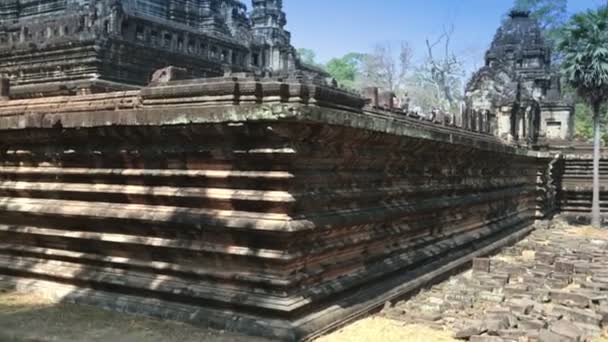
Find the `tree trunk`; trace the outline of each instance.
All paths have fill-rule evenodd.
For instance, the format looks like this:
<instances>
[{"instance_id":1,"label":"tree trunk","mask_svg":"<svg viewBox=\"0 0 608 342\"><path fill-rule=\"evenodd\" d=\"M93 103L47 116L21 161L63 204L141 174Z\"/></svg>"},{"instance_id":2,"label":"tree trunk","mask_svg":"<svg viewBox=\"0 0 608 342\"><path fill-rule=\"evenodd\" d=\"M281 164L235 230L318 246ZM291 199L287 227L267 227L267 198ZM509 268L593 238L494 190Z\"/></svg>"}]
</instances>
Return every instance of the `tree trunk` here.
<instances>
[{"instance_id":1,"label":"tree trunk","mask_svg":"<svg viewBox=\"0 0 608 342\"><path fill-rule=\"evenodd\" d=\"M593 187L592 210L592 226L595 228L601 228L600 196L599 170L600 158L600 142L601 138L600 119L600 105L598 104L593 106L594 145L593 156Z\"/></svg>"}]
</instances>

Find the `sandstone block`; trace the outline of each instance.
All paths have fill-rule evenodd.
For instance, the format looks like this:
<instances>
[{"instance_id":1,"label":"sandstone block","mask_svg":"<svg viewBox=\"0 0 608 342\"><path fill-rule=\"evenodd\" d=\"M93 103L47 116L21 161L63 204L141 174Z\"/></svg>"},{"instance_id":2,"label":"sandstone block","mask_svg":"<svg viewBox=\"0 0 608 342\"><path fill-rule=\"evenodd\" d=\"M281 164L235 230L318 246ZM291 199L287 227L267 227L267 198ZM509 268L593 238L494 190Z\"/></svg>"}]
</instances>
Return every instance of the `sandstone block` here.
<instances>
[{"instance_id":1,"label":"sandstone block","mask_svg":"<svg viewBox=\"0 0 608 342\"><path fill-rule=\"evenodd\" d=\"M556 272L560 272L570 274L574 273L575 269L575 265L571 262L561 261L557 261L555 264L555 270Z\"/></svg>"},{"instance_id":2,"label":"sandstone block","mask_svg":"<svg viewBox=\"0 0 608 342\"><path fill-rule=\"evenodd\" d=\"M599 326L603 320L602 316L592 311L588 310L567 307L560 305L554 307L553 312L559 314L560 314L574 322Z\"/></svg>"},{"instance_id":3,"label":"sandstone block","mask_svg":"<svg viewBox=\"0 0 608 342\"><path fill-rule=\"evenodd\" d=\"M482 321L477 320L473 320L466 323L464 328L458 331L454 334L454 338L459 339L468 339L472 337L472 336L481 335L487 331L487 330L484 326Z\"/></svg>"},{"instance_id":4,"label":"sandstone block","mask_svg":"<svg viewBox=\"0 0 608 342\"><path fill-rule=\"evenodd\" d=\"M557 334L545 329L544 329L542 330L541 330L538 337L538 341L541 342L576 342L568 338Z\"/></svg>"},{"instance_id":5,"label":"sandstone block","mask_svg":"<svg viewBox=\"0 0 608 342\"><path fill-rule=\"evenodd\" d=\"M550 331L561 336L567 337L571 340L576 341L580 340L584 333L584 331L576 326L576 325L570 322L564 320L560 320L551 324L549 328Z\"/></svg>"},{"instance_id":6,"label":"sandstone block","mask_svg":"<svg viewBox=\"0 0 608 342\"><path fill-rule=\"evenodd\" d=\"M511 299L505 304L515 313L521 314L525 315L530 313L534 307L536 303L536 302L529 299Z\"/></svg>"},{"instance_id":7,"label":"sandstone block","mask_svg":"<svg viewBox=\"0 0 608 342\"><path fill-rule=\"evenodd\" d=\"M555 303L561 304L570 307L587 308L591 305L591 301L589 297L581 294L561 291L550 291L549 294L550 300Z\"/></svg>"},{"instance_id":8,"label":"sandstone block","mask_svg":"<svg viewBox=\"0 0 608 342\"><path fill-rule=\"evenodd\" d=\"M472 342L504 342L504 339L496 336L482 335L484 336L474 336L470 337L469 341Z\"/></svg>"}]
</instances>

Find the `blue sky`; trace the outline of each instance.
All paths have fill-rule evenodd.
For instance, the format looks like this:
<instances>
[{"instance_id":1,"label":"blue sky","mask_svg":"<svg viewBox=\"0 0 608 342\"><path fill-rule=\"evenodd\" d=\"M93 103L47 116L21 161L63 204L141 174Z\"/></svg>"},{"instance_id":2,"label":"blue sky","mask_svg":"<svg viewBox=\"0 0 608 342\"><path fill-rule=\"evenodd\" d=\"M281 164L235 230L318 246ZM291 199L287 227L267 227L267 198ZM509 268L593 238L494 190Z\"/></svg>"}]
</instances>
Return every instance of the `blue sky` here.
<instances>
[{"instance_id":1,"label":"blue sky","mask_svg":"<svg viewBox=\"0 0 608 342\"><path fill-rule=\"evenodd\" d=\"M453 50L466 60L468 70L482 64L483 54L490 43L504 15L512 6L513 0L283 0L288 20L288 28L292 33L292 44L298 48L310 48L316 52L319 61L324 62L333 57L341 56L349 52L367 52L378 42L393 42L408 41L414 50L415 58L419 60L425 55L425 37L434 37L441 33L443 25L453 23L455 30L453 37ZM569 12L572 13L597 6L602 0L569 0Z\"/></svg>"}]
</instances>

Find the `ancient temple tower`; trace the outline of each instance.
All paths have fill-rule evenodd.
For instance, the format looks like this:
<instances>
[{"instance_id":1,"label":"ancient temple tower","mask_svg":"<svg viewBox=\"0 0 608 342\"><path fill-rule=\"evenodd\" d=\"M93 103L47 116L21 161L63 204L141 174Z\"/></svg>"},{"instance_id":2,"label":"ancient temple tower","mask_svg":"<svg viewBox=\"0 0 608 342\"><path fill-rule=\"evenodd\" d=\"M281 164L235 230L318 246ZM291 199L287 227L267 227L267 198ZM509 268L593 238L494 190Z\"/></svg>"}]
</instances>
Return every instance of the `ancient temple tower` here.
<instances>
[{"instance_id":1,"label":"ancient temple tower","mask_svg":"<svg viewBox=\"0 0 608 342\"><path fill-rule=\"evenodd\" d=\"M295 57L295 50L290 43L290 33L285 30L286 17L280 0L254 0L250 17L246 5L239 0L1 0L0 5L0 73L11 80L11 97L20 98L133 89L146 85L154 71L170 65L186 69L190 77L210 77L223 75L226 71L281 74L293 71L300 66Z\"/></svg>"},{"instance_id":2,"label":"ancient temple tower","mask_svg":"<svg viewBox=\"0 0 608 342\"><path fill-rule=\"evenodd\" d=\"M290 45L290 33L284 29L287 22L285 13L283 11L283 5L282 0L252 0L253 9L251 15L251 19L254 32L254 35L260 39L266 48L262 57L265 66L272 70L284 70L292 68L295 62L295 54L294 50Z\"/></svg>"},{"instance_id":3,"label":"ancient temple tower","mask_svg":"<svg viewBox=\"0 0 608 342\"><path fill-rule=\"evenodd\" d=\"M491 46L485 56L485 66L474 74L466 89L467 109L463 120L466 127L475 129L481 125L486 125L488 129L506 141L532 145L547 141L569 139L572 133L573 107L562 100L560 81L558 74L551 64L551 49L543 37L543 33L537 21L529 16L529 12L513 11L497 31Z\"/></svg>"}]
</instances>

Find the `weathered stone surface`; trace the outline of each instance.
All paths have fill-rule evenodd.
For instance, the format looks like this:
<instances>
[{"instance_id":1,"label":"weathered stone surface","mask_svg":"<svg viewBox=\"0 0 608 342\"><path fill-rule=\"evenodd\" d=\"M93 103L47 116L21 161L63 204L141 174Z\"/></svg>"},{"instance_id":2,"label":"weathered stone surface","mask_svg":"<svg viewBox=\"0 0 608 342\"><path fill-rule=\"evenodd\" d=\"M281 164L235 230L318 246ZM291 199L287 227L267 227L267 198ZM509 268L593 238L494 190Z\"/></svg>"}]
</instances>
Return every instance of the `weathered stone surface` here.
<instances>
[{"instance_id":1,"label":"weathered stone surface","mask_svg":"<svg viewBox=\"0 0 608 342\"><path fill-rule=\"evenodd\" d=\"M590 224L591 220L590 214L591 210L592 190L592 176L593 164L592 145L573 142L564 144L569 152L563 156L557 176L561 179L560 193L558 203L559 209L562 214L570 223L583 224ZM608 157L605 153L602 156L600 169L601 174L600 179L602 196L605 196L605 189L608 189L606 169ZM594 264L588 260L575 263L575 272L580 273L589 274ZM607 221L606 217L607 213L605 207L602 207L602 224L606 225ZM593 241L588 241L587 246L594 249L601 246L593 243Z\"/></svg>"},{"instance_id":2,"label":"weathered stone surface","mask_svg":"<svg viewBox=\"0 0 608 342\"><path fill-rule=\"evenodd\" d=\"M468 339L474 336L480 335L486 332L488 330L485 326L483 321L478 320L474 321L470 321L465 323L465 327L454 334L454 338L459 339Z\"/></svg>"},{"instance_id":3,"label":"weathered stone surface","mask_svg":"<svg viewBox=\"0 0 608 342\"><path fill-rule=\"evenodd\" d=\"M573 263L571 262L559 261L555 263L555 271L558 272L562 272L568 274L570 274L574 273L575 267Z\"/></svg>"},{"instance_id":4,"label":"weathered stone surface","mask_svg":"<svg viewBox=\"0 0 608 342\"><path fill-rule=\"evenodd\" d=\"M300 339L317 333L333 323L368 312L507 244L513 243L531 231L538 207L537 191L538 173L544 172L546 160L536 153L503 145L494 137L377 110L364 110L365 100L354 94L306 79L270 77L234 76L178 81L128 92L68 97L4 101L0 107L0 268L13 276L10 281L43 284L53 281L64 284L94 284L96 292L74 296L75 301L202 324L206 321L218 327L287 340ZM473 301L446 300L443 295L428 294L429 301L410 313L412 317L426 307L429 315L466 310ZM479 288L502 288L509 279L502 271L479 280ZM107 292L130 301L107 301ZM142 304L148 300L159 300L159 305ZM198 316L190 310L204 308ZM97 301L97 292L105 299Z\"/></svg>"},{"instance_id":5,"label":"weathered stone surface","mask_svg":"<svg viewBox=\"0 0 608 342\"><path fill-rule=\"evenodd\" d=\"M498 331L498 336L502 338L507 341L519 341L523 339L527 339L528 336L527 331L520 329L506 329L508 330L504 330Z\"/></svg>"},{"instance_id":6,"label":"weathered stone surface","mask_svg":"<svg viewBox=\"0 0 608 342\"><path fill-rule=\"evenodd\" d=\"M550 46L545 43L539 23L526 12L513 11L497 32L490 48L487 52L485 65L475 73L466 88L467 109L463 121L467 127L482 130L487 129L505 141L533 145L542 140L566 140L571 136L570 119L574 111L573 107L562 100L560 92L560 77L551 71Z\"/></svg>"},{"instance_id":7,"label":"weathered stone surface","mask_svg":"<svg viewBox=\"0 0 608 342\"><path fill-rule=\"evenodd\" d=\"M576 342L576 340L573 340L567 337L563 336L560 335L545 329L541 330L538 337L538 341L541 342Z\"/></svg>"},{"instance_id":8,"label":"weathered stone surface","mask_svg":"<svg viewBox=\"0 0 608 342\"><path fill-rule=\"evenodd\" d=\"M366 99L333 86L323 71L300 63L291 44L281 0L255 0L250 16L238 1L167 1L168 10L129 1L50 8L43 1L13 8L9 16L1 18L0 34L9 38L0 42L0 68L14 80L14 84L0 84L0 271L7 286L137 314L147 314L287 340L307 339L335 324L374 310L528 234L534 221L554 213L558 160L547 154L504 144L494 136L496 113L478 109L456 127L450 115L436 110L429 116L403 115L408 107L391 92L373 90ZM442 324L442 315L454 317L476 305L507 302L508 312L531 316L528 325L538 331L544 321L535 315L550 297L538 288L573 281L568 275L579 271L599 276L591 281L602 283L608 275L599 266L606 244L575 256L565 254L583 244L561 239L562 250L543 244L548 238L540 233L520 246L526 266L509 267L488 261L482 274L472 278L452 299L431 290L417 308L385 307L391 315L407 314L413 320ZM542 101L508 84L503 95L525 111L513 111L513 121L530 125L520 142L537 142L542 124ZM494 313L460 331L465 337L488 338L483 332L499 333L515 325L515 315ZM518 32L535 35L535 25L521 12L506 23ZM527 57L548 57L542 39L516 52ZM60 57L52 67L34 61L51 48ZM578 322L594 325L593 316L578 312L563 314ZM558 91L557 80L545 74L540 85L547 91ZM152 84L142 88L153 70L164 65L174 65L155 74ZM602 300L593 294L577 293L590 299L590 309ZM59 35L38 36L57 28L70 30ZM504 49L503 36L502 32L493 48ZM516 78L527 83L541 81L535 77ZM543 265L532 266L536 250ZM53 14L47 21L38 23L37 16ZM524 133L513 125L513 138ZM503 291L508 284L521 293ZM52 94L61 96L13 100ZM192 4L200 5L204 12L193 11Z\"/></svg>"},{"instance_id":9,"label":"weathered stone surface","mask_svg":"<svg viewBox=\"0 0 608 342\"><path fill-rule=\"evenodd\" d=\"M326 73L318 68L306 65L298 60L296 50L290 45L291 35L285 29L286 17L280 0L254 0L250 12L242 2L235 0L134 0L98 1L92 5L87 1L64 1L42 0L38 1L20 1L12 15L0 17L0 70L12 78L11 96L16 99L46 95L68 95L106 92L110 90L130 90L147 84L153 72L160 67L171 65L185 69L188 78L222 76L226 70L233 72L267 72L282 73L287 70L297 70L304 76L325 77ZM60 57L44 63L44 58L51 55Z\"/></svg>"},{"instance_id":10,"label":"weathered stone surface","mask_svg":"<svg viewBox=\"0 0 608 342\"><path fill-rule=\"evenodd\" d=\"M551 324L549 327L549 331L559 335L567 338L573 341L579 341L584 334L584 331L579 328L574 324L570 322L564 320L560 320Z\"/></svg>"},{"instance_id":11,"label":"weathered stone surface","mask_svg":"<svg viewBox=\"0 0 608 342\"><path fill-rule=\"evenodd\" d=\"M521 316L523 317L519 317L519 320L517 324L519 328L526 330L540 330L546 327L547 323L544 321L531 317L527 317Z\"/></svg>"},{"instance_id":12,"label":"weathered stone surface","mask_svg":"<svg viewBox=\"0 0 608 342\"><path fill-rule=\"evenodd\" d=\"M473 261L473 270L477 272L485 273L489 273L490 271L490 259L488 258L475 258Z\"/></svg>"},{"instance_id":13,"label":"weathered stone surface","mask_svg":"<svg viewBox=\"0 0 608 342\"><path fill-rule=\"evenodd\" d=\"M515 313L526 315L530 313L534 307L534 306L536 302L530 299L521 299L515 298L507 301L506 304L511 310Z\"/></svg>"},{"instance_id":14,"label":"weathered stone surface","mask_svg":"<svg viewBox=\"0 0 608 342\"><path fill-rule=\"evenodd\" d=\"M571 308L559 305L552 310L556 313L560 314L574 322L599 326L603 318L602 316L590 310Z\"/></svg>"},{"instance_id":15,"label":"weathered stone surface","mask_svg":"<svg viewBox=\"0 0 608 342\"><path fill-rule=\"evenodd\" d=\"M582 294L573 293L561 291L550 291L549 294L550 300L556 303L571 307L588 308L592 304L590 298Z\"/></svg>"},{"instance_id":16,"label":"weathered stone surface","mask_svg":"<svg viewBox=\"0 0 608 342\"><path fill-rule=\"evenodd\" d=\"M505 341L501 338L496 336L491 336L485 335L483 336L471 336L469 340L469 342L503 342Z\"/></svg>"},{"instance_id":17,"label":"weathered stone surface","mask_svg":"<svg viewBox=\"0 0 608 342\"><path fill-rule=\"evenodd\" d=\"M495 317L485 319L482 324L488 333L492 335L497 335L498 331L510 328L511 326L509 317L503 316L493 316Z\"/></svg>"},{"instance_id":18,"label":"weathered stone surface","mask_svg":"<svg viewBox=\"0 0 608 342\"><path fill-rule=\"evenodd\" d=\"M602 317L602 326L608 326L608 303L603 303L605 304L600 305L598 311L598 315L599 313Z\"/></svg>"},{"instance_id":19,"label":"weathered stone surface","mask_svg":"<svg viewBox=\"0 0 608 342\"><path fill-rule=\"evenodd\" d=\"M580 234L566 226L561 226L563 221L557 220L543 228L538 228L527 238L509 250L489 259L492 267L489 273L472 271L453 278L449 281L431 289L432 297L444 292L450 293L458 292L457 298L462 302L466 301L467 295L474 300L469 308L457 312L443 313L443 318L437 321L456 331L464 329L457 322L464 317L469 317L475 322L492 322L484 327L488 329L478 336L496 335L508 342L531 341L539 341L542 332L542 339L550 341L577 341L592 340L601 334L600 319L605 319L605 307L608 303L605 290L594 288L578 287L583 283L588 282L592 279L600 280L604 271L600 266L608 259L608 249L597 249L590 247L584 234ZM583 278L563 272L574 269L581 262L589 263ZM560 290L549 290L549 286L557 280L566 281L572 285ZM408 307L416 308L416 303L426 301L430 297L416 297ZM492 299L497 295L504 296L505 302L497 304ZM529 255L523 252L533 250L539 251L534 255ZM568 263L574 266L559 266L558 262ZM496 279L508 279L508 283L504 284ZM470 329L465 336L477 331ZM588 261L590 254L595 262ZM557 258L557 262L549 262L553 258ZM559 267L561 272L555 271ZM514 250L520 251L514 254Z\"/></svg>"}]
</instances>

